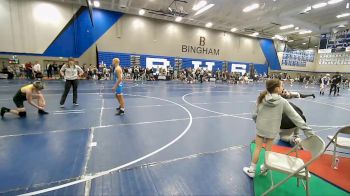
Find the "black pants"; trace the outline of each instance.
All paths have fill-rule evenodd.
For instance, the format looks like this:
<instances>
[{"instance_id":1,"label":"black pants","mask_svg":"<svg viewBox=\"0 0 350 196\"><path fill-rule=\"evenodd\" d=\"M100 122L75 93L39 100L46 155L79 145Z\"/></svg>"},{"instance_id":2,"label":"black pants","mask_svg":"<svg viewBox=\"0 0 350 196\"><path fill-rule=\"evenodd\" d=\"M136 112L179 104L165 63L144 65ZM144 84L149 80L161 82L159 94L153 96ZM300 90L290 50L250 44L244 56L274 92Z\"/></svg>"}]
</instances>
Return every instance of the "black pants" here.
<instances>
[{"instance_id":1,"label":"black pants","mask_svg":"<svg viewBox=\"0 0 350 196\"><path fill-rule=\"evenodd\" d=\"M73 86L73 103L77 103L77 94L78 82L79 84L78 80L66 80L64 92L61 98L60 103L62 105L64 104L67 96L70 90L71 86Z\"/></svg>"},{"instance_id":2,"label":"black pants","mask_svg":"<svg viewBox=\"0 0 350 196\"><path fill-rule=\"evenodd\" d=\"M47 70L47 76L48 78L52 78L52 70Z\"/></svg>"},{"instance_id":3,"label":"black pants","mask_svg":"<svg viewBox=\"0 0 350 196\"><path fill-rule=\"evenodd\" d=\"M338 88L337 84L331 84L331 86L329 94L330 96L333 90L334 87L334 94L335 96L337 92L339 95L339 86Z\"/></svg>"}]
</instances>

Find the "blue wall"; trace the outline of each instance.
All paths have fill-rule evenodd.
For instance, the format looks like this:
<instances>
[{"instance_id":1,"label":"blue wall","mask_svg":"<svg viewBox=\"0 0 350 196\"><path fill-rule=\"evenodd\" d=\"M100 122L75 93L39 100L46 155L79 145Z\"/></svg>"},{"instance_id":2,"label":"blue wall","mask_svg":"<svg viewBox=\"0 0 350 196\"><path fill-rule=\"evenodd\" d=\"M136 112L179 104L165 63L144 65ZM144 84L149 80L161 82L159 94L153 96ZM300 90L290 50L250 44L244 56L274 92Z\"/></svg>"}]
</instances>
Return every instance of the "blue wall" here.
<instances>
[{"instance_id":1,"label":"blue wall","mask_svg":"<svg viewBox=\"0 0 350 196\"><path fill-rule=\"evenodd\" d=\"M78 14L71 19L67 26L57 37L46 50L43 54L43 56L68 57L74 57L78 58L102 36L111 26L115 24L122 15L121 13L104 10L96 9L93 10L93 15L94 21L99 21L94 23L94 27L92 26L89 14L89 11L87 7L82 7Z\"/></svg>"},{"instance_id":2,"label":"blue wall","mask_svg":"<svg viewBox=\"0 0 350 196\"><path fill-rule=\"evenodd\" d=\"M260 45L263 52L270 68L272 70L281 70L281 65L280 65L276 50L274 44L273 40L267 39L260 39Z\"/></svg>"}]
</instances>

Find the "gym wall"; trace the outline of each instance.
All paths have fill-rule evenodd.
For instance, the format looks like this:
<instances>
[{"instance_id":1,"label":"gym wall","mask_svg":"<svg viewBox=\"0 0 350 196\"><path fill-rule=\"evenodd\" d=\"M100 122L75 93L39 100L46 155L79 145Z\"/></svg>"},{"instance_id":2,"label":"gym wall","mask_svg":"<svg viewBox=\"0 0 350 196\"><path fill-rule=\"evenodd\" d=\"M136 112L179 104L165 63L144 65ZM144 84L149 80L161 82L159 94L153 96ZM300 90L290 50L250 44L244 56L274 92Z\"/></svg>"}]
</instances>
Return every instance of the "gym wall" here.
<instances>
[{"instance_id":1,"label":"gym wall","mask_svg":"<svg viewBox=\"0 0 350 196\"><path fill-rule=\"evenodd\" d=\"M176 23L130 15L123 15L123 17L97 41L98 50L101 51L127 53L142 54L148 54L165 56L184 57L203 59L230 61L250 62L264 64L266 60L257 39L241 36L226 32ZM196 47L200 47L219 50L219 55L188 52L183 52L183 47L191 46ZM201 44L201 38L203 42Z\"/></svg>"},{"instance_id":2,"label":"gym wall","mask_svg":"<svg viewBox=\"0 0 350 196\"><path fill-rule=\"evenodd\" d=\"M64 4L59 2L26 0L1 0L0 5L0 19L4 30L0 32L0 58L8 58L16 54L21 63L38 61L43 65L45 60L64 60L70 56L75 56L80 63L96 64L96 45L99 51L144 54L179 57L240 62L259 64L266 64L266 60L261 48L257 39L215 30L142 17L117 13L105 10L94 10L95 28L91 29L88 25L89 19L85 10L73 17L81 7L74 4ZM183 52L183 45L219 50L219 54L199 54L188 52ZM72 33L67 31L72 27L76 38L72 38ZM97 22L102 27L96 27Z\"/></svg>"},{"instance_id":3,"label":"gym wall","mask_svg":"<svg viewBox=\"0 0 350 196\"><path fill-rule=\"evenodd\" d=\"M1 26L0 37L0 52L31 53L42 54L56 37L76 12L78 10L79 6L68 4L50 2L43 0L0 0L0 22Z\"/></svg>"}]
</instances>

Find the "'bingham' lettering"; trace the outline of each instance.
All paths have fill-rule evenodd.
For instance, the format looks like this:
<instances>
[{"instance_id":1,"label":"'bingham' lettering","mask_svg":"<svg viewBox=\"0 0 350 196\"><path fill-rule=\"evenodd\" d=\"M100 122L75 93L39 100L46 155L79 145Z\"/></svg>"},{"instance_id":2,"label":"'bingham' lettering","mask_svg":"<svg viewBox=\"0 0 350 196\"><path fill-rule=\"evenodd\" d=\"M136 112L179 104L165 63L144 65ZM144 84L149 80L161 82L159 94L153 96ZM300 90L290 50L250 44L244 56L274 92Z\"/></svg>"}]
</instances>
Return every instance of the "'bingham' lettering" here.
<instances>
[{"instance_id":1,"label":"'bingham' lettering","mask_svg":"<svg viewBox=\"0 0 350 196\"><path fill-rule=\"evenodd\" d=\"M215 49L202 47L190 46L186 45L182 45L182 52L185 53L203 54L210 55L214 55L219 56L220 54L220 49Z\"/></svg>"}]
</instances>

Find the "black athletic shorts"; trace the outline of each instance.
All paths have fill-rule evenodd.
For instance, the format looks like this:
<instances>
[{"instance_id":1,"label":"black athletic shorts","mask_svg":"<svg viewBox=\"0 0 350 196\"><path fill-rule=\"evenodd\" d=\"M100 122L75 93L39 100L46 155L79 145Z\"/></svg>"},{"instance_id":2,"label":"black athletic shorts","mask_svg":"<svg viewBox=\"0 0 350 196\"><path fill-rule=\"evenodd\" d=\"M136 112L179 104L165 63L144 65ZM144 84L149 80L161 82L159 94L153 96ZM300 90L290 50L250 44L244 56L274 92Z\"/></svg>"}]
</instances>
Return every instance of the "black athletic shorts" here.
<instances>
[{"instance_id":1,"label":"black athletic shorts","mask_svg":"<svg viewBox=\"0 0 350 196\"><path fill-rule=\"evenodd\" d=\"M15 95L13 98L13 100L15 104L17 107L18 108L24 108L24 101L28 100L26 98L26 94L20 91L22 90L19 90Z\"/></svg>"}]
</instances>

